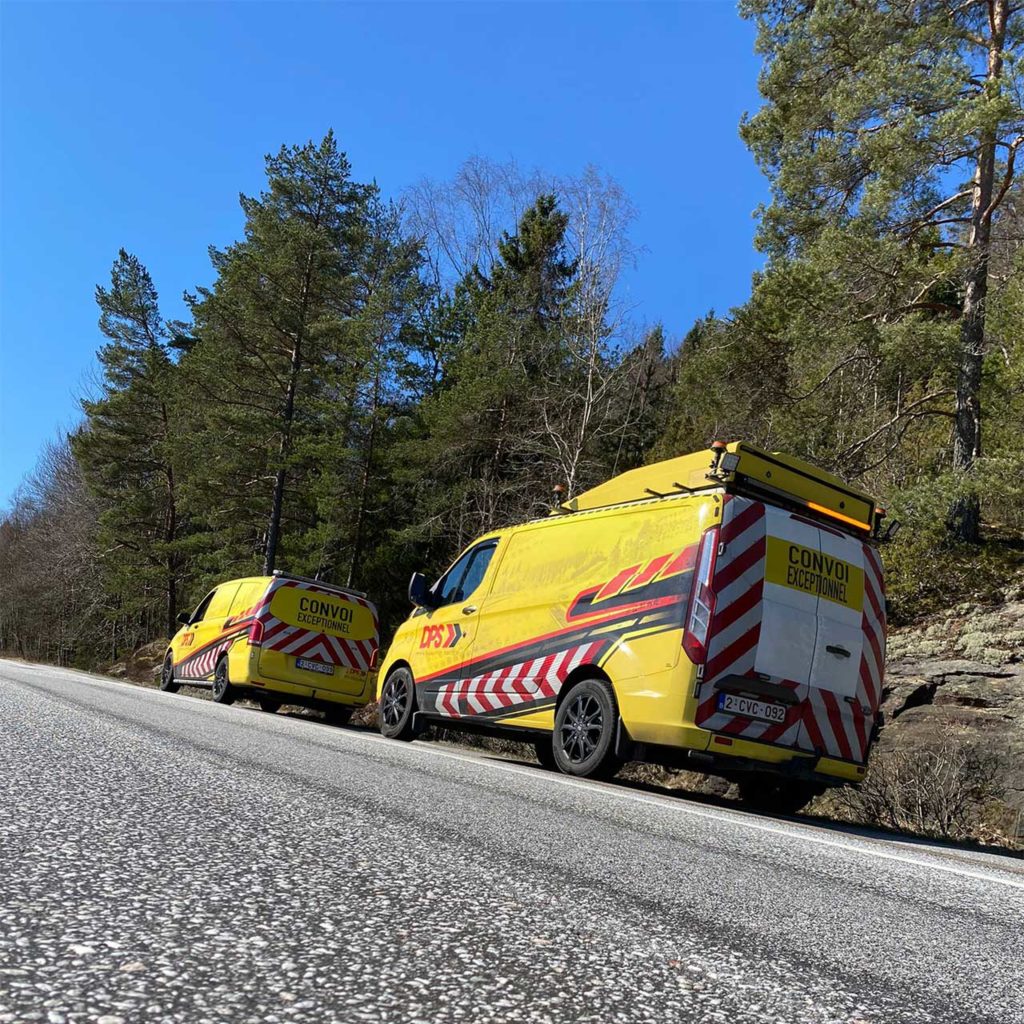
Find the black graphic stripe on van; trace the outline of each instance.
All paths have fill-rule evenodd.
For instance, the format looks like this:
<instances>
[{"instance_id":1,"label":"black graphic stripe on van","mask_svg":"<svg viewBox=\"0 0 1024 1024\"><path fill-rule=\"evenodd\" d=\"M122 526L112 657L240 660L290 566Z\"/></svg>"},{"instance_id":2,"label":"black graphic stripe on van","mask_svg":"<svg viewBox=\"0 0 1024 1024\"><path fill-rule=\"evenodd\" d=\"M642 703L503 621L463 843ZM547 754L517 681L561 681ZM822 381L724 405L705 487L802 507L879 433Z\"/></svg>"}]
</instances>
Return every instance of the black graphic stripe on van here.
<instances>
[{"instance_id":1,"label":"black graphic stripe on van","mask_svg":"<svg viewBox=\"0 0 1024 1024\"><path fill-rule=\"evenodd\" d=\"M451 666L416 681L422 683L439 684L452 681L459 676L475 676L498 671L511 665L541 659L575 646L605 638L612 640L619 639L624 633L642 627L645 632L657 626L669 629L682 627L682 601L677 601L650 614L633 614L586 627L570 627L509 647L481 655L459 666Z\"/></svg>"},{"instance_id":2,"label":"black graphic stripe on van","mask_svg":"<svg viewBox=\"0 0 1024 1024\"><path fill-rule=\"evenodd\" d=\"M220 634L216 638L194 651L190 651L186 657L174 665L175 670L183 668L198 660L209 653L212 649L231 642L248 633L248 626L246 628L229 633Z\"/></svg>"}]
</instances>

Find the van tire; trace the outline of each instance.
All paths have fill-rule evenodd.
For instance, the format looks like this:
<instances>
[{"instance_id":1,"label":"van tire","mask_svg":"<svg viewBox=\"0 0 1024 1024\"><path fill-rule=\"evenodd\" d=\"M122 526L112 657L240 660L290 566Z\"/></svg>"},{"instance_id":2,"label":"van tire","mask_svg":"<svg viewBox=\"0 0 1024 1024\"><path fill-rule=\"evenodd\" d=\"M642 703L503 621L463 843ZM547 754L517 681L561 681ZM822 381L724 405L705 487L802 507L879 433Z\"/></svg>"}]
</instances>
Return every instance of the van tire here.
<instances>
[{"instance_id":1,"label":"van tire","mask_svg":"<svg viewBox=\"0 0 1024 1024\"><path fill-rule=\"evenodd\" d=\"M412 674L407 668L398 667L389 674L382 687L379 709L379 725L381 734L387 738L408 741L414 739L413 718L415 707L415 692Z\"/></svg>"},{"instance_id":2,"label":"van tire","mask_svg":"<svg viewBox=\"0 0 1024 1024\"><path fill-rule=\"evenodd\" d=\"M225 705L233 704L236 696L235 691L228 678L228 660L226 656L222 656L215 667L212 689L212 698L214 702Z\"/></svg>"},{"instance_id":3,"label":"van tire","mask_svg":"<svg viewBox=\"0 0 1024 1024\"><path fill-rule=\"evenodd\" d=\"M736 780L741 801L750 808L769 813L790 815L798 813L810 800L824 792L824 786L800 780L782 778L768 774L751 773Z\"/></svg>"},{"instance_id":4,"label":"van tire","mask_svg":"<svg viewBox=\"0 0 1024 1024\"><path fill-rule=\"evenodd\" d=\"M169 650L162 665L159 689L169 693L177 693L181 686L174 680L173 671L173 655Z\"/></svg>"},{"instance_id":5,"label":"van tire","mask_svg":"<svg viewBox=\"0 0 1024 1024\"><path fill-rule=\"evenodd\" d=\"M270 714L276 714L280 709L282 705L282 701L272 698L260 696L257 699L261 711Z\"/></svg>"},{"instance_id":6,"label":"van tire","mask_svg":"<svg viewBox=\"0 0 1024 1024\"><path fill-rule=\"evenodd\" d=\"M552 748L553 758L558 769L564 773L580 777L611 778L624 764L615 754L615 742L619 718L615 696L611 686L605 679L585 679L572 687L560 703L556 712Z\"/></svg>"}]
</instances>

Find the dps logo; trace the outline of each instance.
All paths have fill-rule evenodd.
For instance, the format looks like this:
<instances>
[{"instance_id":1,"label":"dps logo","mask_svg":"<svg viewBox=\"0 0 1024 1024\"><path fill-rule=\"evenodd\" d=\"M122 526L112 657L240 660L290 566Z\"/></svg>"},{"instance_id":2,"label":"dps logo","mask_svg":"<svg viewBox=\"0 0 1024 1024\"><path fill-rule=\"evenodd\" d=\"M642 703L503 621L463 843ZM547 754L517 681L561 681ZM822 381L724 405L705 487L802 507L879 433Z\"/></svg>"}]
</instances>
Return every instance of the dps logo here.
<instances>
[{"instance_id":1,"label":"dps logo","mask_svg":"<svg viewBox=\"0 0 1024 1024\"><path fill-rule=\"evenodd\" d=\"M429 625L424 627L421 637L420 649L441 648L451 648L457 644L462 635L461 625L455 624L446 624L444 625Z\"/></svg>"}]
</instances>

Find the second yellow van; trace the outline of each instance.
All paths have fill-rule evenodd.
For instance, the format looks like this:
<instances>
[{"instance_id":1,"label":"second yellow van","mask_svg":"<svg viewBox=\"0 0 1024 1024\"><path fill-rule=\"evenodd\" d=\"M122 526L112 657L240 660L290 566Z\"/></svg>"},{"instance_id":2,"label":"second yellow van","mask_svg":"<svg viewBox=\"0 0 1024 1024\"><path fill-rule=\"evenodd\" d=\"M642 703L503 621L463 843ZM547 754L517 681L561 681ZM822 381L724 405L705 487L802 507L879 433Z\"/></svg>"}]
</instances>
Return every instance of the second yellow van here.
<instances>
[{"instance_id":1,"label":"second yellow van","mask_svg":"<svg viewBox=\"0 0 1024 1024\"><path fill-rule=\"evenodd\" d=\"M432 722L532 742L542 763L577 776L609 776L627 759L677 765L733 779L747 802L774 810L793 811L826 787L860 780L875 736L882 685L886 628L883 577L877 546L883 515L870 496L804 461L737 442L625 473L558 507L553 515L479 537L432 586L418 573L409 585L414 612L398 630L381 666L379 691L383 735L410 740Z\"/></svg>"},{"instance_id":2,"label":"second yellow van","mask_svg":"<svg viewBox=\"0 0 1024 1024\"><path fill-rule=\"evenodd\" d=\"M364 594L316 580L280 572L270 575L226 581L209 592L192 613L180 616L182 626L167 648L161 675L161 689L174 692L183 685L209 687L216 702L230 704L238 696L253 697L264 711L275 712L286 703L321 709L334 723L346 721L353 709L367 704L374 695L373 673L378 655L378 617L375 607Z\"/></svg>"}]
</instances>

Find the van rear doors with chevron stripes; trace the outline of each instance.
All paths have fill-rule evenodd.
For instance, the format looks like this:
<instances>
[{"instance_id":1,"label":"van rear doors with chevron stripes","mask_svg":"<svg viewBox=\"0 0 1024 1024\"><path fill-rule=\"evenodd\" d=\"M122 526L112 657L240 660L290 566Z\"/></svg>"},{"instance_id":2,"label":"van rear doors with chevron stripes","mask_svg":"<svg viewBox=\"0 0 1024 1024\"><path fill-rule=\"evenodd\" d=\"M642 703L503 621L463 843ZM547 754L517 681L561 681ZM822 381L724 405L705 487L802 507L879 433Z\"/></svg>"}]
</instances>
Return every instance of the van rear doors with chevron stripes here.
<instances>
[{"instance_id":1,"label":"van rear doors with chevron stripes","mask_svg":"<svg viewBox=\"0 0 1024 1024\"><path fill-rule=\"evenodd\" d=\"M885 641L884 597L880 562L875 548L864 539L763 502L740 496L727 496L713 576L714 606L695 724L724 735L774 744L856 763L865 762L880 699Z\"/></svg>"},{"instance_id":2,"label":"van rear doors with chevron stripes","mask_svg":"<svg viewBox=\"0 0 1024 1024\"><path fill-rule=\"evenodd\" d=\"M376 610L368 600L351 592L333 588L329 585L285 577L274 577L255 616L259 650L258 673L263 677L342 694L360 694L364 688L369 670L374 666L378 647L378 627Z\"/></svg>"}]
</instances>

